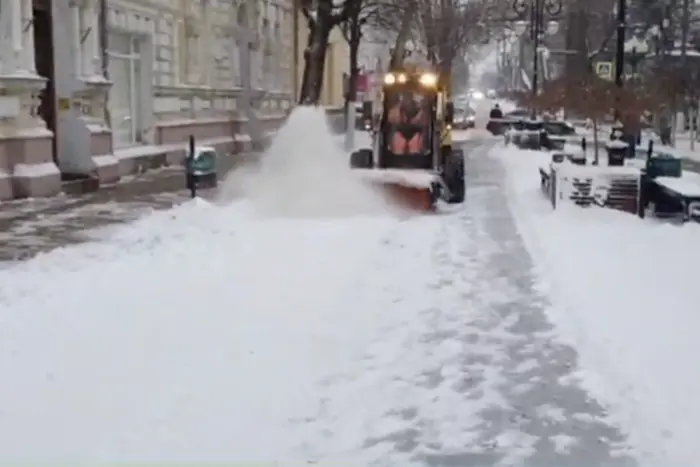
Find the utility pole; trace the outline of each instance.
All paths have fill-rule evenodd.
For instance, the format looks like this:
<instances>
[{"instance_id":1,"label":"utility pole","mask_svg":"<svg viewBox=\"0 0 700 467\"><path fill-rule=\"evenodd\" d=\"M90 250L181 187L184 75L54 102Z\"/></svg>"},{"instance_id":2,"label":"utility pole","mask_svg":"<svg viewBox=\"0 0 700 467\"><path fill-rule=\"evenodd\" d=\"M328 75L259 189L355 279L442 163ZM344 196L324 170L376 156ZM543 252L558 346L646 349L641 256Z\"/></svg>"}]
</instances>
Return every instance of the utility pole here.
<instances>
[{"instance_id":1,"label":"utility pole","mask_svg":"<svg viewBox=\"0 0 700 467\"><path fill-rule=\"evenodd\" d=\"M299 14L300 7L299 0L293 0L292 22L293 34L293 65L292 83L293 87L292 94L294 103L298 102L300 89L299 76L299 67L300 63L299 56Z\"/></svg>"},{"instance_id":2,"label":"utility pole","mask_svg":"<svg viewBox=\"0 0 700 467\"><path fill-rule=\"evenodd\" d=\"M688 77L689 70L688 68L687 43L689 34L690 12L690 0L683 0L682 5L681 34L681 61L682 85L681 90L683 94L683 101L682 105L684 120L683 125L691 117L691 122L689 126L692 141L693 132L692 125L692 112L690 104L688 100L690 93ZM674 130L674 141L677 124L677 121Z\"/></svg>"},{"instance_id":3,"label":"utility pole","mask_svg":"<svg viewBox=\"0 0 700 467\"><path fill-rule=\"evenodd\" d=\"M106 81L110 81L109 70L109 55L108 51L109 47L108 42L108 7L107 0L99 0L99 17L98 21L99 27L99 40L101 64L101 74ZM111 115L109 111L109 105L104 105L104 119L108 127L111 127Z\"/></svg>"},{"instance_id":4,"label":"utility pole","mask_svg":"<svg viewBox=\"0 0 700 467\"><path fill-rule=\"evenodd\" d=\"M615 83L618 88L622 88L624 85L624 48L626 24L626 8L627 10L626 0L618 0L617 17L616 53L615 64Z\"/></svg>"},{"instance_id":5,"label":"utility pole","mask_svg":"<svg viewBox=\"0 0 700 467\"><path fill-rule=\"evenodd\" d=\"M531 87L531 95L534 102L539 92L540 70L539 62L540 54L540 43L545 33L555 33L550 28L555 25L558 30L558 23L553 19L558 17L562 13L563 4L563 0L529 0L529 5L527 0L516 0L513 5L514 11L521 17L529 12L529 22L519 21L523 28L529 26L530 37L533 48ZM531 117L534 121L536 117L537 110L534 104L531 110ZM545 27L545 14L549 16L550 20ZM518 32L519 35L525 32L524 29Z\"/></svg>"}]
</instances>

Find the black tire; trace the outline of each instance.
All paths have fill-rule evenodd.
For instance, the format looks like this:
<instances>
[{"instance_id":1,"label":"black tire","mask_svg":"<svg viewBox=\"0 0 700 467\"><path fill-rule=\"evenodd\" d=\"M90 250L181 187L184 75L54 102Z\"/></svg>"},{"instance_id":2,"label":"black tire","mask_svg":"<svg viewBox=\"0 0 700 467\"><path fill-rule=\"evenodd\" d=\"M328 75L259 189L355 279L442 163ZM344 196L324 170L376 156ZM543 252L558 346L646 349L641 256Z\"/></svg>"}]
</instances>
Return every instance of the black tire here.
<instances>
[{"instance_id":1,"label":"black tire","mask_svg":"<svg viewBox=\"0 0 700 467\"><path fill-rule=\"evenodd\" d=\"M373 154L371 149L361 149L352 153L350 159L350 164L351 168L358 169L368 169L372 168L373 164Z\"/></svg>"},{"instance_id":2,"label":"black tire","mask_svg":"<svg viewBox=\"0 0 700 467\"><path fill-rule=\"evenodd\" d=\"M464 203L466 194L464 151L454 149L447 155L444 172L445 182L450 192L450 197L446 200L450 204L455 204Z\"/></svg>"}]
</instances>

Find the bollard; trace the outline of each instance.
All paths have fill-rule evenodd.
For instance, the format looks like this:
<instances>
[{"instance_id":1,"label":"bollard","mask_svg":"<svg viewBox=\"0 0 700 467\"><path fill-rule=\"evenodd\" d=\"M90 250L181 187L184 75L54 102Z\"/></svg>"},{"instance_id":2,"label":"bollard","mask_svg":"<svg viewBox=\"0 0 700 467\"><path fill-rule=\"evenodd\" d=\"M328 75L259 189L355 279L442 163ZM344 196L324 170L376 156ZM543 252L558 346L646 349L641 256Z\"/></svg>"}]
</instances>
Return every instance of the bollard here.
<instances>
[{"instance_id":1,"label":"bollard","mask_svg":"<svg viewBox=\"0 0 700 467\"><path fill-rule=\"evenodd\" d=\"M582 137L581 142L581 148L584 153L586 152L587 146L587 141L585 137Z\"/></svg>"},{"instance_id":2,"label":"bollard","mask_svg":"<svg viewBox=\"0 0 700 467\"><path fill-rule=\"evenodd\" d=\"M197 190L196 181L194 175L195 142L195 139L193 135L190 135L189 140L189 144L188 153L186 156L185 164L186 184L187 188L190 192L191 198L195 198L197 195Z\"/></svg>"}]
</instances>

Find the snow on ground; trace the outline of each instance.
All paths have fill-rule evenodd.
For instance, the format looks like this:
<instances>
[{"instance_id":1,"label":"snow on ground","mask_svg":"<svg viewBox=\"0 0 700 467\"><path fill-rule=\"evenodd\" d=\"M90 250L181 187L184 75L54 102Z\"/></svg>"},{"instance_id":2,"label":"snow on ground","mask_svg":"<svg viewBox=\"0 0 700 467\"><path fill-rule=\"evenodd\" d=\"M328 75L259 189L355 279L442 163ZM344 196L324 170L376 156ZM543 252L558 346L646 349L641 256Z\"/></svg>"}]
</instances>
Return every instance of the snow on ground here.
<instances>
[{"instance_id":1,"label":"snow on ground","mask_svg":"<svg viewBox=\"0 0 700 467\"><path fill-rule=\"evenodd\" d=\"M509 177L509 195L518 226L539 266L552 280L547 290L559 299L556 303L569 305L550 312L550 317L579 352L582 364L582 378L591 391L609 405L613 418L630 433L631 440L652 465L691 465L700 457L697 435L700 424L700 407L696 395L700 393L700 368L695 362L700 353L697 278L696 270L700 261L700 225L690 224L681 226L641 219L628 214L595 208L585 210L563 206L555 211L540 192L538 166L548 161L548 154L498 147L491 153L506 166Z\"/></svg>"},{"instance_id":2,"label":"snow on ground","mask_svg":"<svg viewBox=\"0 0 700 467\"><path fill-rule=\"evenodd\" d=\"M346 159L328 143L314 111L299 109L289 121L306 129L280 132L267 166L251 175L258 185L239 180L249 199L242 202L213 204L198 200L149 215L89 244L59 249L0 271L0 460L7 464L53 463L206 462L435 466L462 465L561 465L566 458L582 465L629 465L623 436L608 424L600 406L583 391L570 373L576 365L575 351L553 341L543 310L547 305L503 197L502 176L481 146L471 146L467 203L433 216L396 216L386 206L363 212L371 196L326 158ZM325 204L294 191L294 176L300 176L295 190L325 196ZM287 178L277 164L306 164L310 167L288 167ZM343 204L345 196L359 196L361 202ZM339 189L320 177L332 175ZM328 210L337 202L343 215Z\"/></svg>"},{"instance_id":3,"label":"snow on ground","mask_svg":"<svg viewBox=\"0 0 700 467\"><path fill-rule=\"evenodd\" d=\"M94 462L177 461L302 462L316 456L367 464L397 455L394 445L379 439L415 422L400 416L402 406L431 404L434 418L455 410L459 373L452 362L463 354L458 338L435 342L423 339L427 324L449 326L464 318L462 306L447 308L437 317L432 310L459 291L426 293L429 287L448 279L453 270L437 271L432 246L446 227L439 217L397 218L382 200L350 176L323 128L315 111L300 108L277 137L264 165L242 184L248 201L217 205L197 199L168 211L157 212L116 230L100 241L59 249L0 271L0 370L4 383L0 393L0 459L7 462L78 461ZM435 419L433 436L469 429L478 419L475 409L489 403L492 393L484 382L479 405L459 409L467 415L458 422ZM444 373L441 389L430 391L411 386L432 366ZM326 439L329 427L336 429L334 437ZM363 447L363 439L377 439Z\"/></svg>"}]
</instances>

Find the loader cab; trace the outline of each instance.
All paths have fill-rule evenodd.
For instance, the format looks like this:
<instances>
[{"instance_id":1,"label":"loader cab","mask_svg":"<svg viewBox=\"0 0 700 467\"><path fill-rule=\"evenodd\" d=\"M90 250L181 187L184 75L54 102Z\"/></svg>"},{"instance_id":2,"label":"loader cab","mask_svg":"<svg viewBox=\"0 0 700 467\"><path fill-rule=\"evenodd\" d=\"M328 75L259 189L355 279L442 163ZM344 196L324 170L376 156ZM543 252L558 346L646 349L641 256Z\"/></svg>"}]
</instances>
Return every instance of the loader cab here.
<instances>
[{"instance_id":1,"label":"loader cab","mask_svg":"<svg viewBox=\"0 0 700 467\"><path fill-rule=\"evenodd\" d=\"M440 145L442 135L450 129L447 123L450 106L447 105L444 92L440 89L437 76L431 73L408 73L398 72L385 75L382 91L381 107L377 121L375 149L376 165L380 168L404 168L430 170L440 168ZM371 108L367 108L364 113L371 113ZM366 119L372 118L367 114Z\"/></svg>"},{"instance_id":2,"label":"loader cab","mask_svg":"<svg viewBox=\"0 0 700 467\"><path fill-rule=\"evenodd\" d=\"M421 201L420 205L434 207L437 200L441 199L450 204L462 203L465 199L465 159L463 149L452 148L451 129L454 118L454 107L447 99L446 88L435 73L425 72L396 71L385 75L381 95L373 102L366 102L363 106L363 119L372 134L372 147L355 150L350 155L350 168L366 170L381 177L390 177L379 183L394 187L392 193L400 198L404 198L413 192ZM413 173L419 175L413 180Z\"/></svg>"}]
</instances>

